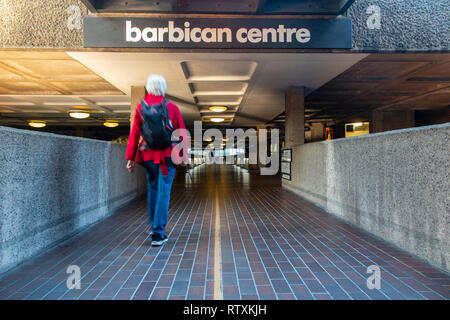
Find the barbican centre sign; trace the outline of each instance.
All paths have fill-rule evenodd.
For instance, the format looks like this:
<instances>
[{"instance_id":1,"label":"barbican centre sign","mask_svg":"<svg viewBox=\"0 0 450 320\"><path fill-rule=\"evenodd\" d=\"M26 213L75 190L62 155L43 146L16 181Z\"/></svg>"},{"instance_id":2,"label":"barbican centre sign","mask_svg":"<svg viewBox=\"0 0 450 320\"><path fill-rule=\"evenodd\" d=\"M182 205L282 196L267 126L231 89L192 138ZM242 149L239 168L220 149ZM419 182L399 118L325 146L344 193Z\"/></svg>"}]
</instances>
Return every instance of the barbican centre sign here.
<instances>
[{"instance_id":1,"label":"barbican centre sign","mask_svg":"<svg viewBox=\"0 0 450 320\"><path fill-rule=\"evenodd\" d=\"M222 49L228 48L237 49L350 49L352 45L351 19L342 17L328 19L308 18L297 19L247 18L153 18L95 17L88 16L84 18L84 47L125 48L187 48L192 49L199 48Z\"/></svg>"}]
</instances>

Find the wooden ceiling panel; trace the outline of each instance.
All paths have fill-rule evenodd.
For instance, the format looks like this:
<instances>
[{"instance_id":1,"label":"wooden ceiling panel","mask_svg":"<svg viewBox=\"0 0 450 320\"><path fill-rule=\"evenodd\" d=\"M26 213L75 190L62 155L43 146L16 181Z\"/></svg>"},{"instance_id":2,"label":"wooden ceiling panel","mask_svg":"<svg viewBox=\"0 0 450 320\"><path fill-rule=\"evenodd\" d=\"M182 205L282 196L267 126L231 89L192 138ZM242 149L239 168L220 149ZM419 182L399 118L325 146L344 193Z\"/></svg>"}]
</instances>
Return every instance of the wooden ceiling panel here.
<instances>
[{"instance_id":1,"label":"wooden ceiling panel","mask_svg":"<svg viewBox=\"0 0 450 320\"><path fill-rule=\"evenodd\" d=\"M321 103L345 101L353 97L349 92L346 93L348 94L342 93L338 95L332 95L325 93L326 94L321 93L313 94L312 95L307 97L306 102L306 103L311 102Z\"/></svg>"},{"instance_id":2,"label":"wooden ceiling panel","mask_svg":"<svg viewBox=\"0 0 450 320\"><path fill-rule=\"evenodd\" d=\"M0 113L15 113L16 111L8 107L0 106Z\"/></svg>"},{"instance_id":3,"label":"wooden ceiling panel","mask_svg":"<svg viewBox=\"0 0 450 320\"><path fill-rule=\"evenodd\" d=\"M332 90L322 89L319 91L314 92L311 96L313 97L317 95L328 96L345 96L350 97L356 95L357 95L363 92L362 90Z\"/></svg>"},{"instance_id":4,"label":"wooden ceiling panel","mask_svg":"<svg viewBox=\"0 0 450 320\"><path fill-rule=\"evenodd\" d=\"M428 94L422 95L414 99L409 99L407 102L394 105L387 109L391 110L406 109L420 110L435 109L439 109L447 107L450 107L450 89L445 89Z\"/></svg>"},{"instance_id":5,"label":"wooden ceiling panel","mask_svg":"<svg viewBox=\"0 0 450 320\"><path fill-rule=\"evenodd\" d=\"M61 112L57 110L49 107L41 106L17 106L15 107L11 107L16 111L14 112L23 113L57 113Z\"/></svg>"},{"instance_id":6,"label":"wooden ceiling panel","mask_svg":"<svg viewBox=\"0 0 450 320\"><path fill-rule=\"evenodd\" d=\"M100 94L123 95L123 93L112 85L64 52L30 51L0 51L0 94L35 95L50 95L61 94L70 95L77 94L81 95Z\"/></svg>"},{"instance_id":7,"label":"wooden ceiling panel","mask_svg":"<svg viewBox=\"0 0 450 320\"><path fill-rule=\"evenodd\" d=\"M446 87L450 84L443 82L433 82L411 81L400 81L396 82L393 82L388 85L383 86L382 89L385 92L395 92L401 94L416 94L431 91L442 88Z\"/></svg>"},{"instance_id":8,"label":"wooden ceiling panel","mask_svg":"<svg viewBox=\"0 0 450 320\"><path fill-rule=\"evenodd\" d=\"M8 82L0 82L0 88L4 89L6 94L16 94L18 95L27 94L31 95L36 94L61 94L58 91L41 84L33 82L27 81L10 81Z\"/></svg>"},{"instance_id":9,"label":"wooden ceiling panel","mask_svg":"<svg viewBox=\"0 0 450 320\"><path fill-rule=\"evenodd\" d=\"M323 90L325 91L332 90L336 90L340 91L349 90L349 91L354 90L367 90L376 86L378 84L374 82L368 82L346 81L340 81L336 79L329 82L317 90L315 92Z\"/></svg>"},{"instance_id":10,"label":"wooden ceiling panel","mask_svg":"<svg viewBox=\"0 0 450 320\"><path fill-rule=\"evenodd\" d=\"M70 81L78 80L79 81L95 81L102 80L99 76L93 73L77 61L73 60L51 60L31 59L29 60L4 60L4 63L6 63L20 72L24 74L32 76L41 79L49 80Z\"/></svg>"},{"instance_id":11,"label":"wooden ceiling panel","mask_svg":"<svg viewBox=\"0 0 450 320\"><path fill-rule=\"evenodd\" d=\"M123 94L113 86L107 82L103 81L90 82L86 81L73 81L57 82L53 81L52 84L56 85L65 89L76 95L119 95Z\"/></svg>"},{"instance_id":12,"label":"wooden ceiling panel","mask_svg":"<svg viewBox=\"0 0 450 320\"><path fill-rule=\"evenodd\" d=\"M0 82L9 81L23 81L24 79L23 77L16 73L12 72L0 67Z\"/></svg>"},{"instance_id":13,"label":"wooden ceiling panel","mask_svg":"<svg viewBox=\"0 0 450 320\"><path fill-rule=\"evenodd\" d=\"M430 62L418 61L370 61L368 62L362 62L358 63L336 79L339 80L362 81L376 80L378 79L383 80L394 79L425 66Z\"/></svg>"},{"instance_id":14,"label":"wooden ceiling panel","mask_svg":"<svg viewBox=\"0 0 450 320\"><path fill-rule=\"evenodd\" d=\"M368 111L375 109L409 109L416 110L444 108L450 106L450 92L447 88L450 84L450 54L372 54L359 62L337 77L309 95L305 102L307 106L313 106L322 110L314 114L313 118L317 119L325 114L333 116L337 122L359 115L358 112L368 115Z\"/></svg>"},{"instance_id":15,"label":"wooden ceiling panel","mask_svg":"<svg viewBox=\"0 0 450 320\"><path fill-rule=\"evenodd\" d=\"M445 63L433 66L420 72L414 74L409 80L413 80L416 79L420 81L450 81L450 61Z\"/></svg>"},{"instance_id":16,"label":"wooden ceiling panel","mask_svg":"<svg viewBox=\"0 0 450 320\"><path fill-rule=\"evenodd\" d=\"M367 101L369 101L375 103L386 103L404 99L408 97L407 95L403 95L391 94L383 92L374 92L369 94L358 96L357 100L362 102Z\"/></svg>"}]
</instances>

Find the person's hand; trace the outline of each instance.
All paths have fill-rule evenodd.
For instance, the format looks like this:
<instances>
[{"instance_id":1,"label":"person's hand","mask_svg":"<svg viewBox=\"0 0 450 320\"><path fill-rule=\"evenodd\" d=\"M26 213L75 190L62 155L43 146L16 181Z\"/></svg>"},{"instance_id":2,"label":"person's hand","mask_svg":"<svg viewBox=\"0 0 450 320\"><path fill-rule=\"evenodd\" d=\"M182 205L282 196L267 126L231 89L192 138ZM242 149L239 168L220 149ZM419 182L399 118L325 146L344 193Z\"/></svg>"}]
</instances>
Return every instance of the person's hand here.
<instances>
[{"instance_id":1,"label":"person's hand","mask_svg":"<svg viewBox=\"0 0 450 320\"><path fill-rule=\"evenodd\" d=\"M126 166L129 172L132 173L134 171L135 167L135 162L131 160L128 160L127 164Z\"/></svg>"}]
</instances>

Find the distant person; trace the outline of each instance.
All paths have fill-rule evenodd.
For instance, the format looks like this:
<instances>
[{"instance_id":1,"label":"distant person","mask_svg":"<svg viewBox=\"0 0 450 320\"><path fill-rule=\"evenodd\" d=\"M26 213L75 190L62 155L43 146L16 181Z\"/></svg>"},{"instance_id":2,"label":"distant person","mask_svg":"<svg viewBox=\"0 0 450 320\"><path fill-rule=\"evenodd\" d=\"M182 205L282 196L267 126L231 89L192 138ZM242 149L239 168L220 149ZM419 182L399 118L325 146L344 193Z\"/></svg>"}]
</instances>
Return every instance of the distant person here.
<instances>
[{"instance_id":1,"label":"distant person","mask_svg":"<svg viewBox=\"0 0 450 320\"><path fill-rule=\"evenodd\" d=\"M148 216L150 227L147 233L152 236L152 246L159 246L168 241L165 231L167 220L171 189L176 169L176 163L188 164L188 155L183 153L183 158L173 159L171 157L173 146L182 140L187 143L186 135L182 134L178 141L171 141L172 131L178 129L185 133L185 125L178 107L173 103L165 99L167 85L164 77L157 75L149 75L146 86L147 93L136 109L125 156L129 172L133 172L136 162L142 164L146 171L148 186ZM139 145L139 140L142 135L143 139Z\"/></svg>"}]
</instances>

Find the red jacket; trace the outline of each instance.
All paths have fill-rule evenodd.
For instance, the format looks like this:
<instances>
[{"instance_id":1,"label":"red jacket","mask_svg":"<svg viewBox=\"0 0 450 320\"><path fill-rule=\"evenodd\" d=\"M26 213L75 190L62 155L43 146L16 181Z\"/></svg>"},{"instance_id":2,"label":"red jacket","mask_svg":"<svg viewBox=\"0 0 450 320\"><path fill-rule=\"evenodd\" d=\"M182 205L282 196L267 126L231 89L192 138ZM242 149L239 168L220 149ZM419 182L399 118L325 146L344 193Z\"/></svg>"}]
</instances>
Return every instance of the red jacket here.
<instances>
[{"instance_id":1,"label":"red jacket","mask_svg":"<svg viewBox=\"0 0 450 320\"><path fill-rule=\"evenodd\" d=\"M157 164L161 164L163 175L167 175L167 169L165 165L165 158L171 158L172 148L174 147L169 147L163 150L156 150L148 149L140 150L140 148L144 142L143 139L139 145L139 140L141 136L141 128L143 119L142 116L142 107L140 102L136 109L127 147L125 159L140 163L153 160ZM185 124L178 108L173 102L167 103L168 114L174 128L175 129L185 129ZM164 96L156 96L148 93L144 98L148 105L153 105L162 103ZM184 143L187 143L186 131L183 130L180 136ZM175 153L178 159L172 159L179 162L182 154Z\"/></svg>"}]
</instances>

